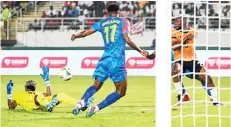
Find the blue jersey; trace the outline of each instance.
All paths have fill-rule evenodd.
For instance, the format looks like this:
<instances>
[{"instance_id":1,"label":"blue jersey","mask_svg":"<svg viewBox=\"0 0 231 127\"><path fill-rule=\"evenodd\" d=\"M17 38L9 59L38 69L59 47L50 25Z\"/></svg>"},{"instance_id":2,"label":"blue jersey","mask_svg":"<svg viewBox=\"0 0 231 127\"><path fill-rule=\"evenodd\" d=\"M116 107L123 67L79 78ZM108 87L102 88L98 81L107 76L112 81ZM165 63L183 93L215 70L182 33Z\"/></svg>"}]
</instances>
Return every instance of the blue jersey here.
<instances>
[{"instance_id":1,"label":"blue jersey","mask_svg":"<svg viewBox=\"0 0 231 127\"><path fill-rule=\"evenodd\" d=\"M102 57L102 59L106 57L118 58L123 59L125 60L125 56L126 42L123 36L123 34L124 34L128 33L129 25L126 19L115 17L108 17L104 19L95 23L91 28L96 32L96 31L100 32L103 38L104 42L104 53Z\"/></svg>"}]
</instances>

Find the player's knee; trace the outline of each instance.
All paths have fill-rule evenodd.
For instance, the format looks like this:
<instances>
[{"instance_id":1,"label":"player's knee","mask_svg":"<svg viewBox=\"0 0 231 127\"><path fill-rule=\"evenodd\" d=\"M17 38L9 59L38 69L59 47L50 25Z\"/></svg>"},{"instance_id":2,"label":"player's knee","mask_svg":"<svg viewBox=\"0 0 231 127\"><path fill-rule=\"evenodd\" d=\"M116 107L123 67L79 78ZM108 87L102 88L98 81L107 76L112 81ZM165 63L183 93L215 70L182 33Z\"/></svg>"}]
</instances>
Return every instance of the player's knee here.
<instances>
[{"instance_id":1,"label":"player's knee","mask_svg":"<svg viewBox=\"0 0 231 127\"><path fill-rule=\"evenodd\" d=\"M102 86L103 84L104 83L97 80L94 81L94 87L95 85L97 92Z\"/></svg>"},{"instance_id":2,"label":"player's knee","mask_svg":"<svg viewBox=\"0 0 231 127\"><path fill-rule=\"evenodd\" d=\"M180 73L180 65L178 64L174 64L173 68L172 69L172 75L175 75Z\"/></svg>"},{"instance_id":3,"label":"player's knee","mask_svg":"<svg viewBox=\"0 0 231 127\"><path fill-rule=\"evenodd\" d=\"M176 76L172 78L174 83L176 83L180 82L180 80L179 76Z\"/></svg>"},{"instance_id":4,"label":"player's knee","mask_svg":"<svg viewBox=\"0 0 231 127\"><path fill-rule=\"evenodd\" d=\"M120 97L124 97L126 95L126 91L116 91L119 93Z\"/></svg>"}]
</instances>

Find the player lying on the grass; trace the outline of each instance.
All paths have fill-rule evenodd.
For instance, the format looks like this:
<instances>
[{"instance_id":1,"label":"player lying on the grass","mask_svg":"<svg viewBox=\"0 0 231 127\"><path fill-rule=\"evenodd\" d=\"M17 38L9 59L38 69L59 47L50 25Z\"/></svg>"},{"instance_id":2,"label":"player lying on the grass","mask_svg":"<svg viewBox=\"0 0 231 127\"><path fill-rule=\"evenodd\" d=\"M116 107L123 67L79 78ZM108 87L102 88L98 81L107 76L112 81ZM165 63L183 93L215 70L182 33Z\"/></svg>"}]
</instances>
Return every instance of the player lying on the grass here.
<instances>
[{"instance_id":1,"label":"player lying on the grass","mask_svg":"<svg viewBox=\"0 0 231 127\"><path fill-rule=\"evenodd\" d=\"M46 89L46 93L38 92L36 90L37 83L35 81L31 80L27 81L25 85L25 91L14 92L12 96L12 92L13 86L14 84L12 80L11 79L7 85L7 89L8 105L9 109L14 109L19 105L25 110L30 112L34 110L40 110L44 111L45 110L51 112L52 112L54 107L61 103L67 103L65 104L75 105L75 104L77 100L76 99L71 97L63 92L53 95L52 95L51 91L51 87L49 77L49 68L47 67L43 67L42 70L43 70L43 74L41 74L41 76L45 81ZM89 104L93 102L92 98L91 97L87 103Z\"/></svg>"},{"instance_id":2,"label":"player lying on the grass","mask_svg":"<svg viewBox=\"0 0 231 127\"><path fill-rule=\"evenodd\" d=\"M196 30L189 26L187 24L186 18L183 18L183 24L182 23L181 17L177 17L175 20L175 27L174 25L175 30L172 31L172 44L174 52L174 58L176 62L173 66L173 75L175 75L174 79L174 84L180 87L181 76L178 75L183 71L189 70L192 74L188 75L191 79L195 79L201 82L202 86L206 89L207 89L207 93L210 97L210 98L213 103L213 105L222 105L224 104L220 103L217 97L217 90L210 75L207 75L206 69L200 63L196 58L195 54L194 43L194 38L197 34ZM182 69L181 71L181 66L183 66L183 70ZM182 43L181 45L182 41L183 39L183 45ZM183 51L182 53L182 49L183 47ZM183 25L183 29L182 26L182 24Z\"/></svg>"},{"instance_id":3,"label":"player lying on the grass","mask_svg":"<svg viewBox=\"0 0 231 127\"><path fill-rule=\"evenodd\" d=\"M81 99L76 105L73 110L73 114L77 115L82 109L86 107L87 100L95 94L102 86L105 80L110 77L113 82L114 82L116 90L105 98L105 99L97 105L90 108L89 109L85 117L90 117L98 111L103 109L108 106L119 100L120 98L125 96L127 87L127 75L126 68L125 55L126 43L131 47L140 53L141 55L145 56L149 55L147 51L142 50L138 47L135 44L128 35L129 27L129 23L125 18L121 18L117 17L119 9L119 6L116 4L112 4L107 7L109 17L97 22L89 29L81 32L77 34L73 34L71 38L72 41L78 38L82 38L90 35L98 31L101 33L103 38L105 47L104 48L104 53L98 63L95 71L93 75L95 80L92 86L88 88Z\"/></svg>"},{"instance_id":4,"label":"player lying on the grass","mask_svg":"<svg viewBox=\"0 0 231 127\"><path fill-rule=\"evenodd\" d=\"M181 86L182 84L182 88L181 90L180 86L178 82L177 85L174 85L176 90L178 91L177 102L178 103L183 102L181 101L185 102L190 101L189 95L187 93L185 88L184 87L183 82L182 82ZM147 58L150 59L154 59L156 56L155 50L153 53L148 55ZM171 55L171 61L174 62L174 54L172 50ZM177 68L172 68L172 72L176 71L175 70L173 70ZM186 70L186 71L182 73L187 73L190 71ZM155 44L153 44L154 50L155 48ZM175 64L173 63L170 65L172 66ZM187 77L190 75L186 75ZM172 74L173 77L173 73ZM173 81L174 83L174 80ZM182 95L184 96L181 96Z\"/></svg>"}]
</instances>

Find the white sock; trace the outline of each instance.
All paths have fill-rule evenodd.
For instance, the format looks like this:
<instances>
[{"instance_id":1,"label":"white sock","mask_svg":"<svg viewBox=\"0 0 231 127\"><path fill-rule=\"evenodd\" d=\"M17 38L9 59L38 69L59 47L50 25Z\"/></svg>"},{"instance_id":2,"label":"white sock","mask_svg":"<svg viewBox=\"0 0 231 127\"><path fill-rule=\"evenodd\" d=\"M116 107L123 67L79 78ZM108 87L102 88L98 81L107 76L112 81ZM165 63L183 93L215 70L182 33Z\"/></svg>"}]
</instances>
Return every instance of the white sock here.
<instances>
[{"instance_id":1,"label":"white sock","mask_svg":"<svg viewBox=\"0 0 231 127\"><path fill-rule=\"evenodd\" d=\"M96 112L99 111L99 107L97 106L95 106L95 110Z\"/></svg>"},{"instance_id":2,"label":"white sock","mask_svg":"<svg viewBox=\"0 0 231 127\"><path fill-rule=\"evenodd\" d=\"M182 94L182 92L181 83L179 81L178 83L174 83L175 88L178 92L178 94Z\"/></svg>"},{"instance_id":3,"label":"white sock","mask_svg":"<svg viewBox=\"0 0 231 127\"><path fill-rule=\"evenodd\" d=\"M214 88L210 90L212 101L213 99L213 103L218 103L217 94L217 90L218 89Z\"/></svg>"},{"instance_id":4,"label":"white sock","mask_svg":"<svg viewBox=\"0 0 231 127\"><path fill-rule=\"evenodd\" d=\"M76 107L81 108L84 106L84 100L80 100L76 105Z\"/></svg>"}]
</instances>

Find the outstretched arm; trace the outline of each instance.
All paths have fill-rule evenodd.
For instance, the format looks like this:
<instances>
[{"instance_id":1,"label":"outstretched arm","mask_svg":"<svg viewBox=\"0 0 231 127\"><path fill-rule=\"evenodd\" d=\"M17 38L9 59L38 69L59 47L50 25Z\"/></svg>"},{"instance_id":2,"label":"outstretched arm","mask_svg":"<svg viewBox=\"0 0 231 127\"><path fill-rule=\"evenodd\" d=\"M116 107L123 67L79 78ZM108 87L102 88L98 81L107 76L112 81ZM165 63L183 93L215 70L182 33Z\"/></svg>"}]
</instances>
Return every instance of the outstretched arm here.
<instances>
[{"instance_id":1,"label":"outstretched arm","mask_svg":"<svg viewBox=\"0 0 231 127\"><path fill-rule=\"evenodd\" d=\"M83 38L92 34L96 31L91 28L90 28L87 30L81 31L81 32L77 34L73 34L71 38L72 42L73 41L77 38Z\"/></svg>"},{"instance_id":2,"label":"outstretched arm","mask_svg":"<svg viewBox=\"0 0 231 127\"><path fill-rule=\"evenodd\" d=\"M135 50L137 51L142 55L146 57L148 54L148 52L144 50L142 50L137 46L136 45L132 40L131 42L130 36L129 38L128 34L125 34L123 35L125 40L127 44Z\"/></svg>"},{"instance_id":3,"label":"outstretched arm","mask_svg":"<svg viewBox=\"0 0 231 127\"><path fill-rule=\"evenodd\" d=\"M14 84L12 80L11 79L7 85L7 92L8 104L8 108L11 110L15 109L17 106L17 104L15 100L13 100L12 95L13 84Z\"/></svg>"},{"instance_id":4,"label":"outstretched arm","mask_svg":"<svg viewBox=\"0 0 231 127\"><path fill-rule=\"evenodd\" d=\"M155 59L156 53L155 55L155 50L154 52L146 57L149 59Z\"/></svg>"},{"instance_id":5,"label":"outstretched arm","mask_svg":"<svg viewBox=\"0 0 231 127\"><path fill-rule=\"evenodd\" d=\"M49 76L49 68L47 66L43 66L45 67L42 67L43 74L40 74L40 75L43 79L45 81L46 89L46 93L45 91L44 96L51 96L52 95L50 83Z\"/></svg>"},{"instance_id":6,"label":"outstretched arm","mask_svg":"<svg viewBox=\"0 0 231 127\"><path fill-rule=\"evenodd\" d=\"M46 93L44 93L44 96L51 96L52 95L51 90L51 86L50 85L48 86L47 84L46 89Z\"/></svg>"}]
</instances>

